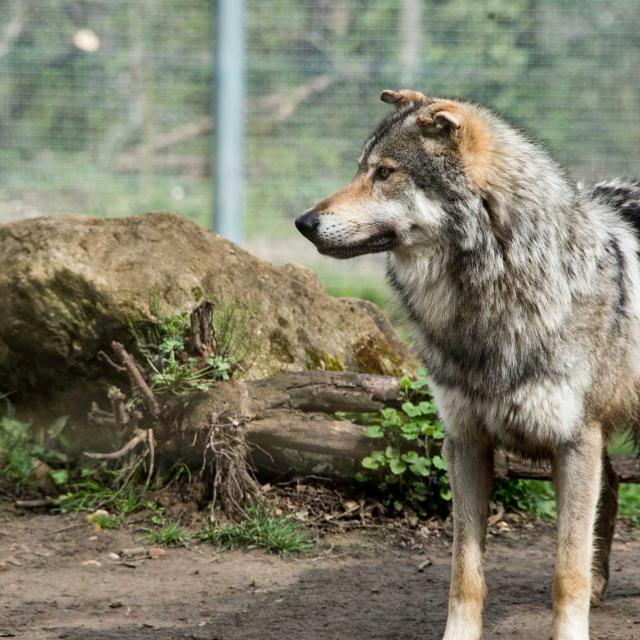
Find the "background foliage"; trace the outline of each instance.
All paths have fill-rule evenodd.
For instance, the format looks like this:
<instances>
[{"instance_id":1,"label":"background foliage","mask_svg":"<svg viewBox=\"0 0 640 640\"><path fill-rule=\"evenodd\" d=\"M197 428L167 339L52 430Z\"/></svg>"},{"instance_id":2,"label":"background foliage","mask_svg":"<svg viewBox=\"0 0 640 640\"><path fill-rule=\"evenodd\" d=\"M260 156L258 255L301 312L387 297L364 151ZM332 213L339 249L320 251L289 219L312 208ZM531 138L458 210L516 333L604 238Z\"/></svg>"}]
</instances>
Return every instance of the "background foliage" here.
<instances>
[{"instance_id":1,"label":"background foliage","mask_svg":"<svg viewBox=\"0 0 640 640\"><path fill-rule=\"evenodd\" d=\"M640 152L640 84L637 79L640 5L624 0L452 0L246 0L247 98L243 106L247 118L246 179L247 234L251 248L277 261L318 262L314 252L292 229L291 218L351 176L360 145L374 122L388 109L377 100L381 88L410 84L432 93L467 96L490 105L546 142L576 176L591 178L622 174L636 175ZM213 57L213 0L0 0L0 221L21 216L67 212L120 215L152 210L178 210L206 225L209 220L211 196L211 105ZM336 286L337 273L332 262L321 262L323 278ZM362 258L354 264L366 273L379 273L376 260Z\"/></svg>"}]
</instances>

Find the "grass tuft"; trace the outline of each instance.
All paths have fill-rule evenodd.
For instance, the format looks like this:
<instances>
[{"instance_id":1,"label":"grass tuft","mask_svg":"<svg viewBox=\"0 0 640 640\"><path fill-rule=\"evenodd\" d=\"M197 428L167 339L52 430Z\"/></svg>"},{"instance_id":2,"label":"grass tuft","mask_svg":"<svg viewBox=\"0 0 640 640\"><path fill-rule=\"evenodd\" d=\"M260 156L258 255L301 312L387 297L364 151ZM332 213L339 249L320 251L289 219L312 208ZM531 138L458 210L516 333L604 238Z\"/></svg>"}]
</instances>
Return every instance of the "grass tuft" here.
<instances>
[{"instance_id":1,"label":"grass tuft","mask_svg":"<svg viewBox=\"0 0 640 640\"><path fill-rule=\"evenodd\" d=\"M305 528L303 524L291 516L278 516L272 508L263 504L258 504L247 508L248 518L240 523L217 526L209 523L202 531L200 536L201 540L210 543L220 550L240 548L260 548L272 553L277 553L282 555L297 554L311 551L314 547L310 534Z\"/></svg>"},{"instance_id":2,"label":"grass tuft","mask_svg":"<svg viewBox=\"0 0 640 640\"><path fill-rule=\"evenodd\" d=\"M184 546L195 535L181 526L179 522L175 521L173 522L164 522L159 528L151 530L145 534L145 540L151 544L156 544L168 546Z\"/></svg>"}]
</instances>

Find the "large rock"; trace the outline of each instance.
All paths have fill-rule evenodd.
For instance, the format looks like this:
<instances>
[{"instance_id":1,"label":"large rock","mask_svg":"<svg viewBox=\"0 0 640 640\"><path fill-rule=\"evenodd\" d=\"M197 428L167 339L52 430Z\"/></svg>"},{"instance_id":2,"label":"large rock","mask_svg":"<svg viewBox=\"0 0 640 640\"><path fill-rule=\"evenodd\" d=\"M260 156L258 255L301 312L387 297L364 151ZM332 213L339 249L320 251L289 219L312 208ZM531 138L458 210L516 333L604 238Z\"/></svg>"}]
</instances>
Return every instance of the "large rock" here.
<instances>
[{"instance_id":1,"label":"large rock","mask_svg":"<svg viewBox=\"0 0 640 640\"><path fill-rule=\"evenodd\" d=\"M165 213L138 217L109 219L81 217L38 218L0 225L0 390L44 391L67 384L80 376L85 379L97 376L103 366L97 359L98 350L107 349L111 339L128 340L130 323L152 322L158 301L164 314L191 309L198 294L215 300L235 301L258 310L250 330L260 343L259 354L247 376L255 379L282 370L323 368L395 374L414 363L380 310L373 304L360 300L332 298L326 295L312 271L289 265L278 269L179 215Z\"/></svg>"}]
</instances>

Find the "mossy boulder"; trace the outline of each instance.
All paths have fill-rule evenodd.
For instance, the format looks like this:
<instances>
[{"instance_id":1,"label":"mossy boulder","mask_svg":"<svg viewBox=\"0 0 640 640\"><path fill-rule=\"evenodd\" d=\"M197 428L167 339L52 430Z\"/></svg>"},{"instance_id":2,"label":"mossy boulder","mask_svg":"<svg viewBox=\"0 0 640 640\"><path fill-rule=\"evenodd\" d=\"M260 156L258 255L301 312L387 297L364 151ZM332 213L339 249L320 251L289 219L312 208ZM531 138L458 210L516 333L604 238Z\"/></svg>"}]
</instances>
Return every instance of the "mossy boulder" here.
<instances>
[{"instance_id":1,"label":"mossy boulder","mask_svg":"<svg viewBox=\"0 0 640 640\"><path fill-rule=\"evenodd\" d=\"M128 340L130 325L151 323L161 314L191 309L199 297L247 305L256 311L251 324L251 338L259 343L258 355L245 375L253 379L285 370L294 371L308 368L311 354L330 354L331 361L350 371L366 371L373 367L391 374L415 367L413 358L395 334L382 312L375 305L361 300L328 297L312 271L290 264L279 269L177 214L165 213L126 218L59 217L30 219L0 226L0 391L44 391L99 377L106 366L96 357L113 339ZM363 358L363 345L369 346Z\"/></svg>"}]
</instances>

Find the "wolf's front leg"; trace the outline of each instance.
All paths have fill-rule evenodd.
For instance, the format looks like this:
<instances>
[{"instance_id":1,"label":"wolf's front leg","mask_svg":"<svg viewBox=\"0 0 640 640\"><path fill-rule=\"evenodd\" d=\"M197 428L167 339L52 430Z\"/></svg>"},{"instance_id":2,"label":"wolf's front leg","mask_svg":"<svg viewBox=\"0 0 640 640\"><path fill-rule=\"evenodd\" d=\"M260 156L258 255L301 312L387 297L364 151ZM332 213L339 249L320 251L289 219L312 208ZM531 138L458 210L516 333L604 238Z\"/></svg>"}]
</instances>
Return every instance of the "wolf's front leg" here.
<instances>
[{"instance_id":1,"label":"wolf's front leg","mask_svg":"<svg viewBox=\"0 0 640 640\"><path fill-rule=\"evenodd\" d=\"M589 640L589 617L592 563L594 542L593 534L601 480L602 460L602 434L598 423L586 426L578 441L564 446L556 455L554 461L554 481L556 492L558 523L557 557L553 588L553 640Z\"/></svg>"},{"instance_id":2,"label":"wolf's front leg","mask_svg":"<svg viewBox=\"0 0 640 640\"><path fill-rule=\"evenodd\" d=\"M456 439L447 437L444 449L453 496L454 541L453 546L452 569L448 616L444 640L480 640L483 636L482 612L485 592L482 564L482 555L493 476L493 450L488 441L462 438Z\"/></svg>"}]
</instances>

